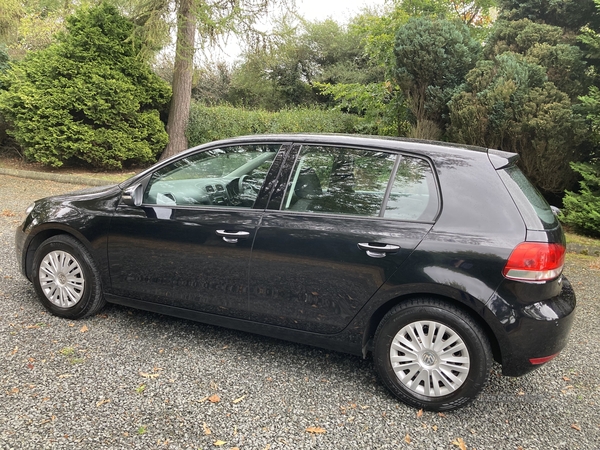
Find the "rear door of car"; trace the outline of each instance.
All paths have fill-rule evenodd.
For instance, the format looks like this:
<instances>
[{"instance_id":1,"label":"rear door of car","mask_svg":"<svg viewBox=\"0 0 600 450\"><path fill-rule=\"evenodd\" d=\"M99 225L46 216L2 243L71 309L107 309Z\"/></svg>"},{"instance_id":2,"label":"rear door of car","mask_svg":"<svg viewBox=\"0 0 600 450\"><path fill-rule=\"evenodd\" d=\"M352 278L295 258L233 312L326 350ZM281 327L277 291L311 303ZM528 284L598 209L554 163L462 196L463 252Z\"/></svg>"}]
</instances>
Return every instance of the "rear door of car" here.
<instances>
[{"instance_id":1,"label":"rear door of car","mask_svg":"<svg viewBox=\"0 0 600 450\"><path fill-rule=\"evenodd\" d=\"M119 205L112 221L108 246L111 281L111 293L125 297L198 311L245 318L248 304L248 269L253 239L271 189L268 185L278 172L283 156L290 145L266 142L230 145L184 156L158 169L143 181L144 197L141 206Z\"/></svg>"},{"instance_id":2,"label":"rear door of car","mask_svg":"<svg viewBox=\"0 0 600 450\"><path fill-rule=\"evenodd\" d=\"M249 282L249 318L269 324L325 334L336 333L343 329L378 289L401 265L432 227L440 207L437 181L429 161L419 156L365 148L338 147L318 144L302 145L294 145L283 165L280 177L256 234L253 246Z\"/></svg>"}]
</instances>

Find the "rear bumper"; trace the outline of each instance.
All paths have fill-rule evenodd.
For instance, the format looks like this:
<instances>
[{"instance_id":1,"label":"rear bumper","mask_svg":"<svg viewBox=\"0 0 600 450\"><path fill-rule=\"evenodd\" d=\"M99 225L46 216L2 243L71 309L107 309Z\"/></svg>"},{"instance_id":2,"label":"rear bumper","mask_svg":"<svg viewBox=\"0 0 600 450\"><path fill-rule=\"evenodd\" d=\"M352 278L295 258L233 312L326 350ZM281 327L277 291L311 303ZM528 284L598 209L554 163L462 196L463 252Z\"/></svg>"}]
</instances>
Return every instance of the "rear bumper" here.
<instances>
[{"instance_id":1,"label":"rear bumper","mask_svg":"<svg viewBox=\"0 0 600 450\"><path fill-rule=\"evenodd\" d=\"M504 375L511 376L518 376L523 375L539 367L544 364L535 364L536 359L545 358L558 353L565 347L573 323L576 304L575 294L568 280L564 276L559 283L560 287L559 294L549 299L515 307L515 302L508 302L501 295L496 295L488 305L488 312L494 315L496 320L500 320L502 331L496 334L500 342L502 370Z\"/></svg>"}]
</instances>

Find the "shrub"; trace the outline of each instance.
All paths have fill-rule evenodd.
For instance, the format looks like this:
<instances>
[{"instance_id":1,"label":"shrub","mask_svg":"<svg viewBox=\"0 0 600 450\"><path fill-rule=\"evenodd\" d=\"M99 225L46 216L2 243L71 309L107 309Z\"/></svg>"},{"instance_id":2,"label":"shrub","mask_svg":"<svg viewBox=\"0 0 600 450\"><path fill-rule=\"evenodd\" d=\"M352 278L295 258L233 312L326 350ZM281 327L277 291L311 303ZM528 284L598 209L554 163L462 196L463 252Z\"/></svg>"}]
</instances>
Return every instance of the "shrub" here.
<instances>
[{"instance_id":1,"label":"shrub","mask_svg":"<svg viewBox=\"0 0 600 450\"><path fill-rule=\"evenodd\" d=\"M361 120L358 116L335 111L329 111L313 108L283 110L279 112L270 112L262 110L249 110L227 106L219 106L209 107L199 103L193 103L191 109L187 133L190 146L198 145L209 141L244 135L270 133L297 133L306 132L329 133L355 133Z\"/></svg>"},{"instance_id":2,"label":"shrub","mask_svg":"<svg viewBox=\"0 0 600 450\"><path fill-rule=\"evenodd\" d=\"M32 52L20 63L14 65L2 79L8 89L0 94L0 111L13 126L10 132L24 149L25 158L57 167L68 161L80 160L99 168L118 169L125 161L145 163L153 162L166 145L168 138L157 109L169 101L170 87L151 72L149 65L139 58L140 44L130 41L135 25L111 6L103 4L94 8L80 10L67 19L67 33L58 37L58 43L37 52Z\"/></svg>"},{"instance_id":3,"label":"shrub","mask_svg":"<svg viewBox=\"0 0 600 450\"><path fill-rule=\"evenodd\" d=\"M566 191L563 201L564 209L561 217L562 221L580 231L593 236L600 236L600 164L571 163L573 170L580 174L582 178L580 182L580 189L578 193Z\"/></svg>"}]
</instances>

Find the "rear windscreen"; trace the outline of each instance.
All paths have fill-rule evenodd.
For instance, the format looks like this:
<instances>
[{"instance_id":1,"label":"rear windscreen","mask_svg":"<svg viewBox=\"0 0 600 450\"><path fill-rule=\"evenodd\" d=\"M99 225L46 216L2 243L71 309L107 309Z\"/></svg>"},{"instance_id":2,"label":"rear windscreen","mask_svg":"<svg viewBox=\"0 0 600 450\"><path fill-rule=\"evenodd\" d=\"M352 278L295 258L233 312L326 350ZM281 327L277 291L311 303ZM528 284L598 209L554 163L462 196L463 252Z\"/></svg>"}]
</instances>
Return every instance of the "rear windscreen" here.
<instances>
[{"instance_id":1,"label":"rear windscreen","mask_svg":"<svg viewBox=\"0 0 600 450\"><path fill-rule=\"evenodd\" d=\"M527 228L531 230L547 230L556 228L558 224L557 218L552 211L549 205L538 191L525 176L517 166L511 166L499 171L501 177L517 206L525 222Z\"/></svg>"}]
</instances>

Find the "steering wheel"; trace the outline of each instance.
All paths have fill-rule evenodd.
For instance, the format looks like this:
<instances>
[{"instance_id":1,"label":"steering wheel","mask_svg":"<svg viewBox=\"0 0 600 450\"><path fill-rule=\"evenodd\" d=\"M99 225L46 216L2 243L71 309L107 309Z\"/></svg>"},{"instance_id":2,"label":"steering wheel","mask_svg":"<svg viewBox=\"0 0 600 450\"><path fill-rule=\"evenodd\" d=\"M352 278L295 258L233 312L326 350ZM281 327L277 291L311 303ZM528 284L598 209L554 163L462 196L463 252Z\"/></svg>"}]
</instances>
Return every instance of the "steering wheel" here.
<instances>
[{"instance_id":1,"label":"steering wheel","mask_svg":"<svg viewBox=\"0 0 600 450\"><path fill-rule=\"evenodd\" d=\"M238 192L240 196L245 195L257 195L260 189L260 186L257 186L256 180L250 175L242 175L238 180Z\"/></svg>"}]
</instances>

